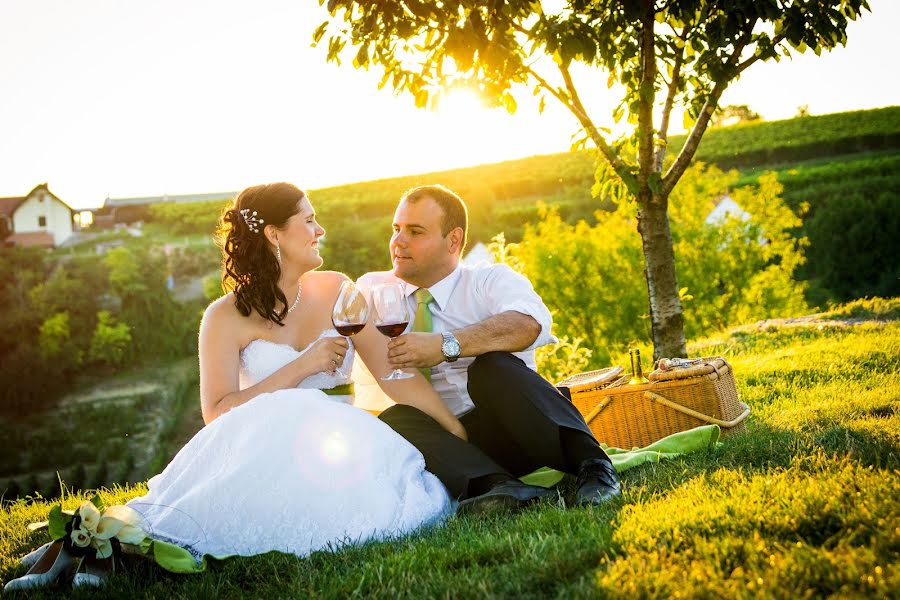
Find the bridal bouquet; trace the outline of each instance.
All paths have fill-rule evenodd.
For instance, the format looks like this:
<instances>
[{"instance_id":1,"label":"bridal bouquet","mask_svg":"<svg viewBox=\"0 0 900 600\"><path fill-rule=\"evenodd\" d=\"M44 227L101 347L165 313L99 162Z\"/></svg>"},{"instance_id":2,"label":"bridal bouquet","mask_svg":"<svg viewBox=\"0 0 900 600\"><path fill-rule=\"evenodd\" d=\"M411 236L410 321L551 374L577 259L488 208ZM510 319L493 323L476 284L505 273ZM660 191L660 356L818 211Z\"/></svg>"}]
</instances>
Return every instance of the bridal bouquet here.
<instances>
[{"instance_id":1,"label":"bridal bouquet","mask_svg":"<svg viewBox=\"0 0 900 600\"><path fill-rule=\"evenodd\" d=\"M83 502L77 511L65 510L59 504L50 509L48 521L29 524L28 529L32 531L47 529L53 541L62 541L65 550L74 556L84 556L91 552L101 559L111 556L116 546L122 546L126 553L146 556L165 569L177 573L196 573L206 569L206 557L152 535L141 514L129 506L119 505L105 507L100 497L96 495L89 501Z\"/></svg>"},{"instance_id":2,"label":"bridal bouquet","mask_svg":"<svg viewBox=\"0 0 900 600\"><path fill-rule=\"evenodd\" d=\"M35 530L47 527L51 538L55 541L62 540L67 551L74 556L84 556L93 550L98 558L106 558L112 555L114 541L126 544L141 545L148 536L141 526L142 516L136 511L125 505L105 507L100 497L95 495L90 501L83 502L77 511L63 510L60 504L50 509L48 521L31 525L28 529Z\"/></svg>"}]
</instances>

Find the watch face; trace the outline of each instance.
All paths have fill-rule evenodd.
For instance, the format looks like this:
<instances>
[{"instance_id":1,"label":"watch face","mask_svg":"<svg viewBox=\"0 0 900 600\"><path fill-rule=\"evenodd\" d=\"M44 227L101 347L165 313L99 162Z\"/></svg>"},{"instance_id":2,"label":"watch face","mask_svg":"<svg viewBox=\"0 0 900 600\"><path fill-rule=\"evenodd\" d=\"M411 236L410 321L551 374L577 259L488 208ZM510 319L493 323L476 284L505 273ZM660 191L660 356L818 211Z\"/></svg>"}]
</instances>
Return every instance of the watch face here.
<instances>
[{"instance_id":1,"label":"watch face","mask_svg":"<svg viewBox=\"0 0 900 600\"><path fill-rule=\"evenodd\" d=\"M452 340L448 340L443 342L442 346L442 350L444 355L450 357L457 356L460 352L460 347L457 341Z\"/></svg>"}]
</instances>

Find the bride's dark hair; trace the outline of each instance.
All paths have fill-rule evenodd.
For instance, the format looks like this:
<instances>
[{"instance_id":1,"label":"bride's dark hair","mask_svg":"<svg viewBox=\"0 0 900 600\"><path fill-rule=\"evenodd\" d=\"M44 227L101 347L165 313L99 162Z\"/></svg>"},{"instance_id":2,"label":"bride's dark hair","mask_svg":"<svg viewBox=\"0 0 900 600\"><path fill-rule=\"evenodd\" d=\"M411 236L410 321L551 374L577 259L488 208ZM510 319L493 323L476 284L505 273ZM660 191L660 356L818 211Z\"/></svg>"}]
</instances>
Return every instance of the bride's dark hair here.
<instances>
[{"instance_id":1,"label":"bride's dark hair","mask_svg":"<svg viewBox=\"0 0 900 600\"><path fill-rule=\"evenodd\" d=\"M234 291L236 307L243 316L249 316L254 310L264 318L281 325L287 313L287 300L277 284L281 274L281 269L270 244L264 233L264 228L269 225L282 229L290 217L297 213L299 202L306 196L303 191L290 183L274 183L250 187L242 191L236 198L233 206L224 212L216 234L217 240L223 251L223 289L227 292ZM278 302L282 310L274 310Z\"/></svg>"}]
</instances>

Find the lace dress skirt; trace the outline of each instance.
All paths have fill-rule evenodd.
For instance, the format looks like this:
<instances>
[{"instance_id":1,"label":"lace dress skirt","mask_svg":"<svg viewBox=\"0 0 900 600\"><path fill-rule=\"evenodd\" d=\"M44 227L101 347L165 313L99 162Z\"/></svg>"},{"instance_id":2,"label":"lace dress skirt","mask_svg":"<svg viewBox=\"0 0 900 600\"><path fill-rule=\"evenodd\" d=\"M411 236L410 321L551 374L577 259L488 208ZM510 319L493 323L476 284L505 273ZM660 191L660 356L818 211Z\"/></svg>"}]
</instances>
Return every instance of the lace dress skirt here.
<instances>
[{"instance_id":1,"label":"lace dress skirt","mask_svg":"<svg viewBox=\"0 0 900 600\"><path fill-rule=\"evenodd\" d=\"M180 451L162 473L148 480L149 494L127 503L144 516L149 536L184 547L198 558L205 554L218 558L278 551L304 556L314 551L394 537L442 520L451 510L451 500L439 480L426 470L421 452L371 414L336 400L316 389L292 389L263 394L225 414L206 426Z\"/></svg>"}]
</instances>

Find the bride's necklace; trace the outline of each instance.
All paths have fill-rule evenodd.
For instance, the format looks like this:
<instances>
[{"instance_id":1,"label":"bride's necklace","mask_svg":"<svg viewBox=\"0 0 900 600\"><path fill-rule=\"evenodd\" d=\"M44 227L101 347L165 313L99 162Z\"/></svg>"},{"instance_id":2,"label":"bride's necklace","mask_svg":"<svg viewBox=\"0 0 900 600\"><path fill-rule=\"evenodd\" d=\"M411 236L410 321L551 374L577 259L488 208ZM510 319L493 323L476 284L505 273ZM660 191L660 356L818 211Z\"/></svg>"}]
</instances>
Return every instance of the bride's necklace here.
<instances>
[{"instance_id":1,"label":"bride's necklace","mask_svg":"<svg viewBox=\"0 0 900 600\"><path fill-rule=\"evenodd\" d=\"M296 297L292 305L288 308L287 313L288 314L295 310L299 302L301 294L302 288L302 284L298 282L298 289Z\"/></svg>"}]
</instances>

